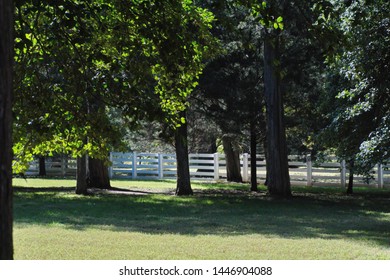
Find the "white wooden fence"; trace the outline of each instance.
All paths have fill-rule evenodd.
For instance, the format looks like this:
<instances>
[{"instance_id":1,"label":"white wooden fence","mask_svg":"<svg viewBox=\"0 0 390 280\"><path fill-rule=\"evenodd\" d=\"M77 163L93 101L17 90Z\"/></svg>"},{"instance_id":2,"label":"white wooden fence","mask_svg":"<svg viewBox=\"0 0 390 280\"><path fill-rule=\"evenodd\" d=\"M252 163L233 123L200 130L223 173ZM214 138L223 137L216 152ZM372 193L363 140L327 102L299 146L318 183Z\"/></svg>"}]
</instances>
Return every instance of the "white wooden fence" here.
<instances>
[{"instance_id":1,"label":"white wooden fence","mask_svg":"<svg viewBox=\"0 0 390 280\"><path fill-rule=\"evenodd\" d=\"M109 168L109 173L111 178L120 179L144 179L148 178L153 179L171 179L176 177L176 156L172 154L142 153L122 153L112 152L110 155L110 160L112 164ZM310 157L299 158L298 156L289 156L289 168L291 183L295 185L305 185L309 186L318 185L334 185L345 186L347 182L348 171L344 161L341 163L332 158L323 163L317 164L311 161ZM190 154L189 158L191 179L195 180L207 180L214 181L226 179L226 162L224 154ZM75 159L69 159L64 157L46 159L46 171L49 176L75 176L77 167ZM373 179L367 182L362 176L354 176L354 185L368 185L381 188L386 187L390 187L390 165L383 166L378 164L371 172ZM243 181L247 183L250 179L250 154L243 154L241 157L241 170ZM266 174L266 163L263 156L257 155L257 177L259 182L264 182ZM38 161L32 163L26 175L38 175Z\"/></svg>"}]
</instances>

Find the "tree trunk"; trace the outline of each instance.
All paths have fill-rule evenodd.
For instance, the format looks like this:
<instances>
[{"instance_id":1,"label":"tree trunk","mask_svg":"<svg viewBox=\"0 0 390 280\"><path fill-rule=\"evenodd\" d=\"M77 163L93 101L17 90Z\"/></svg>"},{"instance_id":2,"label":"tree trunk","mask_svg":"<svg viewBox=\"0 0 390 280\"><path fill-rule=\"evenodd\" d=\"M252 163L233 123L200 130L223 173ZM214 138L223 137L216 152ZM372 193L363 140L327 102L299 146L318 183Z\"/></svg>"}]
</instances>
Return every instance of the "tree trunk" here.
<instances>
[{"instance_id":1,"label":"tree trunk","mask_svg":"<svg viewBox=\"0 0 390 280\"><path fill-rule=\"evenodd\" d=\"M175 131L175 145L177 165L177 180L176 195L192 195L193 191L191 187L190 175L189 166L188 145L187 136L187 122L178 127ZM185 111L180 114L185 118Z\"/></svg>"},{"instance_id":2,"label":"tree trunk","mask_svg":"<svg viewBox=\"0 0 390 280\"><path fill-rule=\"evenodd\" d=\"M77 158L77 177L76 194L86 195L88 186L87 179L87 171L88 163L87 165L88 158L87 154Z\"/></svg>"},{"instance_id":3,"label":"tree trunk","mask_svg":"<svg viewBox=\"0 0 390 280\"><path fill-rule=\"evenodd\" d=\"M42 176L43 177L47 175L46 173L45 158L44 156L39 156L39 176Z\"/></svg>"},{"instance_id":4,"label":"tree trunk","mask_svg":"<svg viewBox=\"0 0 390 280\"><path fill-rule=\"evenodd\" d=\"M256 125L256 121L252 119L251 123L250 132L250 144L251 164L251 186L250 190L253 191L258 191L257 180L257 160L256 156L257 152L257 139L256 134L257 136Z\"/></svg>"},{"instance_id":5,"label":"tree trunk","mask_svg":"<svg viewBox=\"0 0 390 280\"><path fill-rule=\"evenodd\" d=\"M349 179L346 193L349 194L353 194L353 188L354 172L354 160L352 160L354 159L350 160L349 165Z\"/></svg>"},{"instance_id":6,"label":"tree trunk","mask_svg":"<svg viewBox=\"0 0 390 280\"><path fill-rule=\"evenodd\" d=\"M240 165L239 151L236 147L235 148L233 142L235 141L230 137L226 135L222 137L222 141L226 160L227 181L232 182L242 182L242 179Z\"/></svg>"},{"instance_id":7,"label":"tree trunk","mask_svg":"<svg viewBox=\"0 0 390 280\"><path fill-rule=\"evenodd\" d=\"M13 4L11 0L1 0L0 3L0 260L7 260L13 259L13 238L12 233L13 229L12 196L13 196L12 189L12 125L12 74L13 52Z\"/></svg>"},{"instance_id":8,"label":"tree trunk","mask_svg":"<svg viewBox=\"0 0 390 280\"><path fill-rule=\"evenodd\" d=\"M90 158L88 162L89 166L89 170L88 175L89 173L88 182L88 187L93 188L105 189L109 189L111 188L109 175L108 171L108 167L106 165L104 160L98 159Z\"/></svg>"},{"instance_id":9,"label":"tree trunk","mask_svg":"<svg viewBox=\"0 0 390 280\"><path fill-rule=\"evenodd\" d=\"M265 98L267 114L267 186L270 195L280 197L287 198L292 196L290 183L286 139L284 123L284 115L281 90L280 89L280 72L278 68L280 63L280 56L278 50L279 39L275 31L269 31L272 33L266 35L264 42L264 76Z\"/></svg>"},{"instance_id":10,"label":"tree trunk","mask_svg":"<svg viewBox=\"0 0 390 280\"><path fill-rule=\"evenodd\" d=\"M267 186L268 184L268 173L269 175L268 167L269 169L268 160L268 152L267 147L268 147L266 138L268 137L265 137L263 143L264 154L266 166L266 173L264 185Z\"/></svg>"}]
</instances>

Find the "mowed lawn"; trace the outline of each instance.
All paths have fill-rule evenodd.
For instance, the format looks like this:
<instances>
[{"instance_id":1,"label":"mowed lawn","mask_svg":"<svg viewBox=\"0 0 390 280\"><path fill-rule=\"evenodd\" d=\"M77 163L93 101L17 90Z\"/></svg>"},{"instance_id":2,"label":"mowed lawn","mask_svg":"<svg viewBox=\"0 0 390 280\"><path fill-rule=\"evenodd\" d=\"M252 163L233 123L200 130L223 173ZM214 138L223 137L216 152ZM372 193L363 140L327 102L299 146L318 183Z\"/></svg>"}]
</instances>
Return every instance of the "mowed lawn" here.
<instances>
[{"instance_id":1,"label":"mowed lawn","mask_svg":"<svg viewBox=\"0 0 390 280\"><path fill-rule=\"evenodd\" d=\"M293 188L294 196L293 200L275 200L266 196L264 186L259 193L248 193L249 186L244 184L227 184L193 183L195 194L189 197L173 196L175 181L112 181L112 186L119 189L109 193L98 193L88 196L74 195L75 180L33 179L14 179L14 235L15 259L72 259L83 260L98 259L107 260L126 259L130 260L153 259L171 260L176 259L201 259L205 260L252 259L347 259L390 259L390 190L356 189L356 195L346 197L339 188Z\"/></svg>"}]
</instances>

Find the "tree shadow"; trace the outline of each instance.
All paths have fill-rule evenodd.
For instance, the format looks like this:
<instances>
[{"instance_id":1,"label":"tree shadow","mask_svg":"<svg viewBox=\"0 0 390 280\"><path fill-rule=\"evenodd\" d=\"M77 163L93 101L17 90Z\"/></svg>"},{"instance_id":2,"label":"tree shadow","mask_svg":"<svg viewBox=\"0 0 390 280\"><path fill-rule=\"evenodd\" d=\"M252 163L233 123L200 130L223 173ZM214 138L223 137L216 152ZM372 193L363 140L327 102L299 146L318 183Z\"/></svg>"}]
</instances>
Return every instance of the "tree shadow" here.
<instances>
[{"instance_id":1,"label":"tree shadow","mask_svg":"<svg viewBox=\"0 0 390 280\"><path fill-rule=\"evenodd\" d=\"M75 192L75 187L22 187L14 186L13 189L15 193L60 193L68 193Z\"/></svg>"},{"instance_id":2,"label":"tree shadow","mask_svg":"<svg viewBox=\"0 0 390 280\"><path fill-rule=\"evenodd\" d=\"M390 208L389 197L352 197L339 196L333 197L317 195L313 196L300 195L291 200L274 200L262 193L248 195L236 192L230 196L225 193L196 192L193 197L177 197L170 195L152 194L148 192L117 189L120 193L107 195L103 193L87 196L66 195L75 188L53 188L34 188L21 190L15 188L15 222L22 224L39 224L43 225L57 223L71 229L82 230L92 227L102 227L115 231L141 232L151 234L213 235L228 236L237 235L260 234L292 239L311 238L360 240L376 242L382 246L390 247ZM125 191L129 195L122 195Z\"/></svg>"}]
</instances>

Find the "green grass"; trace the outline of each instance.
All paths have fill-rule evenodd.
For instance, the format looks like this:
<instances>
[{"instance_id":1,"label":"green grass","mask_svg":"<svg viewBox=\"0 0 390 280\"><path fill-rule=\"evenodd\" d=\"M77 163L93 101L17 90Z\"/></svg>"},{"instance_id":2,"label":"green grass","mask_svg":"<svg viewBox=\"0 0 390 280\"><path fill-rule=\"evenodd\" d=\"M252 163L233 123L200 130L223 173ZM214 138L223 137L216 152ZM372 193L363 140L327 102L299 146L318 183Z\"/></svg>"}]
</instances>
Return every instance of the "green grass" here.
<instances>
[{"instance_id":1,"label":"green grass","mask_svg":"<svg viewBox=\"0 0 390 280\"><path fill-rule=\"evenodd\" d=\"M15 179L14 218L14 235L15 259L386 259L390 259L390 191L359 188L355 196L344 196L339 188L294 188L294 198L290 200L274 200L266 196L264 186L259 193L247 193L248 185L240 184L193 183L195 195L190 197L178 197L171 195L175 187L175 181L112 181L113 186L127 191L120 194L104 194L88 196L78 196L74 194L75 180Z\"/></svg>"}]
</instances>

